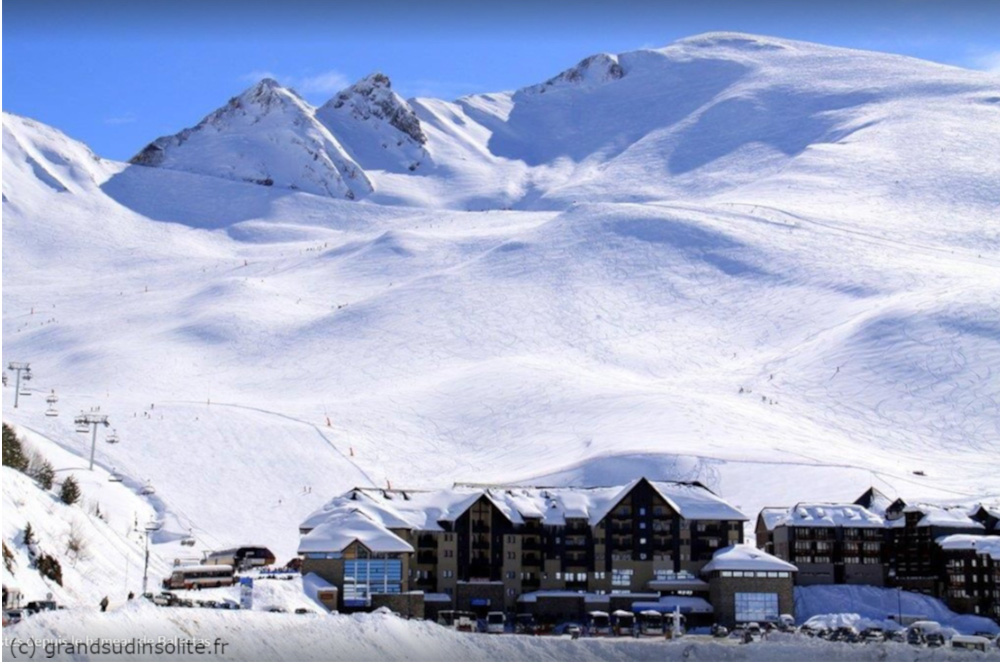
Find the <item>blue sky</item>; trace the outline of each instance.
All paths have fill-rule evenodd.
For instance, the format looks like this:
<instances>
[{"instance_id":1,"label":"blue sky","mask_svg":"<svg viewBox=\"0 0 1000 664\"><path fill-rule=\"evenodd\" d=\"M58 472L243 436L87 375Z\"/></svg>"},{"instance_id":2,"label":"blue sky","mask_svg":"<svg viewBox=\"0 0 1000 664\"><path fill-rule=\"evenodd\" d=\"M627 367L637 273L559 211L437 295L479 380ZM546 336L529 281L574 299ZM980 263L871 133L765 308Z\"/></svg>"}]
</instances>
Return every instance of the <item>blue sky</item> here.
<instances>
[{"instance_id":1,"label":"blue sky","mask_svg":"<svg viewBox=\"0 0 1000 664\"><path fill-rule=\"evenodd\" d=\"M989 0L773 0L766 2L707 0L696 2L606 0L602 2L438 2L258 0L238 3L144 0L125 2L106 0L9 0L3 4L3 108L54 125L108 158L127 159L153 138L192 125L261 76L270 75L295 88L314 104L323 102L347 84L377 69L387 74L400 94L451 98L470 93L512 89L544 80L591 54L665 45L679 38L713 30L736 30L909 55L959 66L1000 71L1000 3Z\"/></svg>"}]
</instances>

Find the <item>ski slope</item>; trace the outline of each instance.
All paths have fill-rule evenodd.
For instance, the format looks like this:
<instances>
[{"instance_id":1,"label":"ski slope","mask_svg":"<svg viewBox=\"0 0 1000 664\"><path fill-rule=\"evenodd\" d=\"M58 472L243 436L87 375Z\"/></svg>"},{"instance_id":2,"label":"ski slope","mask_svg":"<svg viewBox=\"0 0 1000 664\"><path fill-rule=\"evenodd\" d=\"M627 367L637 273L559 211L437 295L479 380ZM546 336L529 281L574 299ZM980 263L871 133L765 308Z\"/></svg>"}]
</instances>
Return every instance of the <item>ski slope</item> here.
<instances>
[{"instance_id":1,"label":"ski slope","mask_svg":"<svg viewBox=\"0 0 1000 664\"><path fill-rule=\"evenodd\" d=\"M283 562L295 553L300 518L350 486L441 487L456 481L622 483L638 475L703 481L753 518L762 506L855 498L873 484L892 496L964 502L1000 494L994 459L1000 451L1000 188L1000 79L910 59L744 35L713 34L654 50L596 58L537 87L458 100L409 100L430 156L414 172L400 166L417 153L413 144L374 157L355 147L361 137L400 131L378 116L341 112L338 123L379 121L347 132L343 144L298 100L294 126L334 137L374 191L357 198L237 181L218 170L233 136L199 133L212 159L178 148L169 169L109 162L48 126L7 114L3 117L3 352L6 360L30 361L37 377L15 412L11 387L3 389L4 418L83 458L90 442L72 431L72 414L100 405L123 439L117 447L98 442L97 463L124 473L130 487L155 486L152 508L166 525L154 549L166 561L189 530L204 548L254 542L270 546ZM271 141L284 130L280 115L268 115L258 136L282 168L300 168L301 145ZM52 388L60 395L60 418L44 418L44 396Z\"/></svg>"}]
</instances>

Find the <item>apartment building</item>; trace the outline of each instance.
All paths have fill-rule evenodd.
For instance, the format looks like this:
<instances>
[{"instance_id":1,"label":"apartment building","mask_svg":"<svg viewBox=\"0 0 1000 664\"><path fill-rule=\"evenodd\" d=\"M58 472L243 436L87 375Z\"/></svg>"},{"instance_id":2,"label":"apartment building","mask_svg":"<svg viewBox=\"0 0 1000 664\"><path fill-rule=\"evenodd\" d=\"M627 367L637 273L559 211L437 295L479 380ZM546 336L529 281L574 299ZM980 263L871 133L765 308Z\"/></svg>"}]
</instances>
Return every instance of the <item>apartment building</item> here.
<instances>
[{"instance_id":1,"label":"apartment building","mask_svg":"<svg viewBox=\"0 0 1000 664\"><path fill-rule=\"evenodd\" d=\"M718 550L743 543L744 514L697 482L661 482L640 478L623 486L581 488L459 485L439 492L357 488L335 498L300 524L303 575L312 573L341 589L340 608L367 607L388 601L386 595L422 592L426 603L444 602L460 610L516 610L519 598L534 593L576 592L597 595L635 594L647 599L661 594L708 597L708 585L698 574Z\"/></svg>"},{"instance_id":2,"label":"apartment building","mask_svg":"<svg viewBox=\"0 0 1000 664\"><path fill-rule=\"evenodd\" d=\"M759 548L795 565L798 569L797 585L828 584L856 584L880 586L884 584L885 546L885 522L883 518L858 504L820 503L801 503L789 508L765 508L758 517L755 529Z\"/></svg>"}]
</instances>

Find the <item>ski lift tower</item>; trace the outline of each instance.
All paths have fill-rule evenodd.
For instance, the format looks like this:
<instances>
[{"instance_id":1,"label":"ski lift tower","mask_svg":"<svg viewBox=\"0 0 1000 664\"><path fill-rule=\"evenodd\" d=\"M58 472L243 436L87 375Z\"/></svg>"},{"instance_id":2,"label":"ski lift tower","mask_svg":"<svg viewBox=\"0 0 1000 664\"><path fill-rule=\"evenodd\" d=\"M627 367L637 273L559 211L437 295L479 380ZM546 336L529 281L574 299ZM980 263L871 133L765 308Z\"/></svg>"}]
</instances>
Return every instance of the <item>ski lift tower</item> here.
<instances>
[{"instance_id":1,"label":"ski lift tower","mask_svg":"<svg viewBox=\"0 0 1000 664\"><path fill-rule=\"evenodd\" d=\"M155 521L150 521L144 526L145 536L144 565L142 591L144 596L147 594L148 580L149 552L149 544L150 534L161 529L161 524Z\"/></svg>"},{"instance_id":2,"label":"ski lift tower","mask_svg":"<svg viewBox=\"0 0 1000 664\"><path fill-rule=\"evenodd\" d=\"M108 416L94 411L86 413L82 412L73 420L77 427L77 432L84 433L90 432L92 436L92 444L90 454L89 470L93 470L98 426L103 424L107 428L109 425Z\"/></svg>"},{"instance_id":3,"label":"ski lift tower","mask_svg":"<svg viewBox=\"0 0 1000 664\"><path fill-rule=\"evenodd\" d=\"M18 408L19 398L22 394L21 387L22 374L23 372L25 381L30 381L32 377L30 367L30 363L24 362L10 362L8 366L8 370L14 372L16 377L15 382L15 395L14 408ZM25 387L24 396L29 396L30 392Z\"/></svg>"}]
</instances>

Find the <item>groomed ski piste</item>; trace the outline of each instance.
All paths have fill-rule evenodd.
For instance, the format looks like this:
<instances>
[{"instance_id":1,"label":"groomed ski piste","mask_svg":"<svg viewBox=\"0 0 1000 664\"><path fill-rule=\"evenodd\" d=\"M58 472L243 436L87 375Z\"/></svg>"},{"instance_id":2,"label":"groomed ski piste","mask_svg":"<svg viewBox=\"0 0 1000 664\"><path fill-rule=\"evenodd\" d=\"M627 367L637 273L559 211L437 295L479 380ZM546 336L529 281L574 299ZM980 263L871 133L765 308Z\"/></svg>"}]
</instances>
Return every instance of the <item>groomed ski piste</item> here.
<instances>
[{"instance_id":1,"label":"groomed ski piste","mask_svg":"<svg viewBox=\"0 0 1000 664\"><path fill-rule=\"evenodd\" d=\"M457 482L611 485L636 478L699 480L753 518L761 507L808 501L851 501L872 484L891 496L963 505L1000 496L994 459L1000 452L1000 227L1000 123L1000 77L900 57L748 35L716 33L683 40L665 48L590 58L540 86L449 101L390 96L377 76L347 90L321 113L273 81L252 88L184 136L157 167L107 161L52 127L7 113L3 118L3 361L31 362L34 378L14 411L13 381L3 390L4 420L55 465L58 482L71 474L82 483L83 501L71 514L4 476L4 542L15 542L27 521L59 547L76 518L93 552L63 589L19 569L14 584L33 593L53 592L83 620L105 594L119 602L135 586L144 551L136 526L155 519L151 564L159 580L176 557L245 542L267 545L283 563L295 555L300 519L351 486L442 488ZM121 438L115 446L98 436L95 472L85 470L91 439L74 431L73 415L99 406ZM395 625L391 617L335 618L348 624ZM59 417L45 417L45 394L57 393ZM121 607L136 622L161 614ZM435 626L398 627L436 635Z\"/></svg>"}]
</instances>

